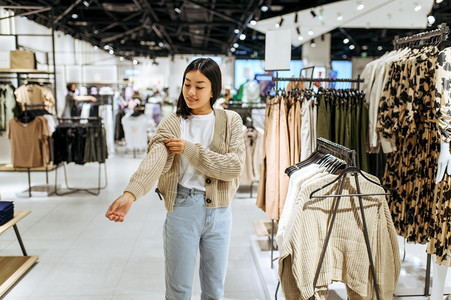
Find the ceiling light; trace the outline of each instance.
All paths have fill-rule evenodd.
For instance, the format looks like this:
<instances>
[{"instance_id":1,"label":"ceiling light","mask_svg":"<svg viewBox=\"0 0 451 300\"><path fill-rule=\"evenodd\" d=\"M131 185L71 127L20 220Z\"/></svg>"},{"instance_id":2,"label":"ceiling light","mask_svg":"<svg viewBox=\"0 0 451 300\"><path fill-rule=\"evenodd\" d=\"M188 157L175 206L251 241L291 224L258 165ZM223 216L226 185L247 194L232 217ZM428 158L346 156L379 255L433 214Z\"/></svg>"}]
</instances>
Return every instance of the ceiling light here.
<instances>
[{"instance_id":1,"label":"ceiling light","mask_svg":"<svg viewBox=\"0 0 451 300\"><path fill-rule=\"evenodd\" d=\"M436 0L436 3L440 3L444 1L442 0Z\"/></svg>"},{"instance_id":2,"label":"ceiling light","mask_svg":"<svg viewBox=\"0 0 451 300\"><path fill-rule=\"evenodd\" d=\"M120 61L123 61L124 59L125 58L121 56L120 59Z\"/></svg>"},{"instance_id":3,"label":"ceiling light","mask_svg":"<svg viewBox=\"0 0 451 300\"><path fill-rule=\"evenodd\" d=\"M337 21L342 21L343 20L343 16L340 14L338 14L337 17Z\"/></svg>"},{"instance_id":4,"label":"ceiling light","mask_svg":"<svg viewBox=\"0 0 451 300\"><path fill-rule=\"evenodd\" d=\"M181 9L178 7L177 7L174 9L176 13L180 14L181 13Z\"/></svg>"},{"instance_id":5,"label":"ceiling light","mask_svg":"<svg viewBox=\"0 0 451 300\"><path fill-rule=\"evenodd\" d=\"M83 1L83 4L87 7L89 7L89 2L87 1Z\"/></svg>"},{"instance_id":6,"label":"ceiling light","mask_svg":"<svg viewBox=\"0 0 451 300\"><path fill-rule=\"evenodd\" d=\"M93 46L94 50L98 50L98 46L94 46L94 48Z\"/></svg>"},{"instance_id":7,"label":"ceiling light","mask_svg":"<svg viewBox=\"0 0 451 300\"><path fill-rule=\"evenodd\" d=\"M368 46L367 45L363 45L361 48L363 49L361 50L367 50L368 48Z\"/></svg>"},{"instance_id":8,"label":"ceiling light","mask_svg":"<svg viewBox=\"0 0 451 300\"><path fill-rule=\"evenodd\" d=\"M309 30L308 32L308 36L309 34L310 36L314 34L315 33L311 30Z\"/></svg>"},{"instance_id":9,"label":"ceiling light","mask_svg":"<svg viewBox=\"0 0 451 300\"><path fill-rule=\"evenodd\" d=\"M350 51L351 50L355 49L355 47L352 43L349 47Z\"/></svg>"},{"instance_id":10,"label":"ceiling light","mask_svg":"<svg viewBox=\"0 0 451 300\"><path fill-rule=\"evenodd\" d=\"M104 50L106 50L110 49L110 46L109 45L105 45L104 48Z\"/></svg>"},{"instance_id":11,"label":"ceiling light","mask_svg":"<svg viewBox=\"0 0 451 300\"><path fill-rule=\"evenodd\" d=\"M313 47L316 47L316 43L315 43L314 39L312 39L310 44L312 48Z\"/></svg>"},{"instance_id":12,"label":"ceiling light","mask_svg":"<svg viewBox=\"0 0 451 300\"><path fill-rule=\"evenodd\" d=\"M133 61L134 66L135 65L139 64L138 63L138 62L135 58Z\"/></svg>"},{"instance_id":13,"label":"ceiling light","mask_svg":"<svg viewBox=\"0 0 451 300\"><path fill-rule=\"evenodd\" d=\"M268 11L268 6L264 5L261 7L261 11L265 12Z\"/></svg>"},{"instance_id":14,"label":"ceiling light","mask_svg":"<svg viewBox=\"0 0 451 300\"><path fill-rule=\"evenodd\" d=\"M72 13L72 18L75 19L79 18L78 17L78 14L74 13L73 15Z\"/></svg>"},{"instance_id":15,"label":"ceiling light","mask_svg":"<svg viewBox=\"0 0 451 300\"><path fill-rule=\"evenodd\" d=\"M298 38L299 41L302 41L304 39L303 36L299 35Z\"/></svg>"},{"instance_id":16,"label":"ceiling light","mask_svg":"<svg viewBox=\"0 0 451 300\"><path fill-rule=\"evenodd\" d=\"M109 49L109 54L113 55L114 54L114 50L112 48L110 51Z\"/></svg>"},{"instance_id":17,"label":"ceiling light","mask_svg":"<svg viewBox=\"0 0 451 300\"><path fill-rule=\"evenodd\" d=\"M310 13L315 20L317 17L317 15L314 10L311 10Z\"/></svg>"},{"instance_id":18,"label":"ceiling light","mask_svg":"<svg viewBox=\"0 0 451 300\"><path fill-rule=\"evenodd\" d=\"M434 24L436 20L434 16L431 15L427 17L428 22L430 25Z\"/></svg>"},{"instance_id":19,"label":"ceiling light","mask_svg":"<svg viewBox=\"0 0 451 300\"><path fill-rule=\"evenodd\" d=\"M258 23L254 20L251 20L250 23L250 25L255 25Z\"/></svg>"},{"instance_id":20,"label":"ceiling light","mask_svg":"<svg viewBox=\"0 0 451 300\"><path fill-rule=\"evenodd\" d=\"M245 40L246 39L246 35L245 34L241 34L239 37L240 40Z\"/></svg>"},{"instance_id":21,"label":"ceiling light","mask_svg":"<svg viewBox=\"0 0 451 300\"><path fill-rule=\"evenodd\" d=\"M239 46L239 44L238 43L234 43L233 46L234 48L238 48Z\"/></svg>"},{"instance_id":22,"label":"ceiling light","mask_svg":"<svg viewBox=\"0 0 451 300\"><path fill-rule=\"evenodd\" d=\"M377 48L378 51L382 51L383 50L383 46L379 45Z\"/></svg>"},{"instance_id":23,"label":"ceiling light","mask_svg":"<svg viewBox=\"0 0 451 300\"><path fill-rule=\"evenodd\" d=\"M348 44L350 40L347 38L346 37L343 41L344 44Z\"/></svg>"},{"instance_id":24,"label":"ceiling light","mask_svg":"<svg viewBox=\"0 0 451 300\"><path fill-rule=\"evenodd\" d=\"M166 45L162 42L160 42L158 43L159 47L163 47Z\"/></svg>"},{"instance_id":25,"label":"ceiling light","mask_svg":"<svg viewBox=\"0 0 451 300\"><path fill-rule=\"evenodd\" d=\"M363 3L359 2L358 3L358 4L356 8L356 9L360 11L364 9L364 7L365 7Z\"/></svg>"},{"instance_id":26,"label":"ceiling light","mask_svg":"<svg viewBox=\"0 0 451 300\"><path fill-rule=\"evenodd\" d=\"M239 29L235 29L234 32L236 34L237 34L241 31Z\"/></svg>"},{"instance_id":27,"label":"ceiling light","mask_svg":"<svg viewBox=\"0 0 451 300\"><path fill-rule=\"evenodd\" d=\"M273 26L275 26L275 28L279 28L280 27L279 23L277 23Z\"/></svg>"},{"instance_id":28,"label":"ceiling light","mask_svg":"<svg viewBox=\"0 0 451 300\"><path fill-rule=\"evenodd\" d=\"M301 32L299 27L296 27L297 34L300 35L301 35Z\"/></svg>"},{"instance_id":29,"label":"ceiling light","mask_svg":"<svg viewBox=\"0 0 451 300\"><path fill-rule=\"evenodd\" d=\"M417 13L419 11L423 8L422 7L421 5L417 5L414 9Z\"/></svg>"},{"instance_id":30,"label":"ceiling light","mask_svg":"<svg viewBox=\"0 0 451 300\"><path fill-rule=\"evenodd\" d=\"M233 47L229 50L232 52L235 52L236 49Z\"/></svg>"}]
</instances>

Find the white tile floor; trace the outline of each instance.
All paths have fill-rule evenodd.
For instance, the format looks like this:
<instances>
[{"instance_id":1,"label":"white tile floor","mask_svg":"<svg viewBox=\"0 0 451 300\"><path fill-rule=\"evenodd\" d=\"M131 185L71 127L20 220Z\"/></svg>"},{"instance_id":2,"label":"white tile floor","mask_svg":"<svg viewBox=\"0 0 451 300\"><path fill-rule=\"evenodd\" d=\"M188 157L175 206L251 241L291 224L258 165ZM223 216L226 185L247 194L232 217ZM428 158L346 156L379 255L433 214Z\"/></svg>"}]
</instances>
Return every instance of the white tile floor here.
<instances>
[{"instance_id":1,"label":"white tile floor","mask_svg":"<svg viewBox=\"0 0 451 300\"><path fill-rule=\"evenodd\" d=\"M0 172L0 193L2 200L14 201L16 210L32 210L31 214L17 224L29 255L39 255L39 262L1 298L9 300L36 299L113 299L164 299L164 271L162 241L162 228L165 216L164 206L155 193L151 192L134 205L124 223L109 222L104 216L107 207L122 191L131 175L142 159L142 154L134 159L132 154L121 153L107 161L108 185L97 197L83 192L62 196L20 198L15 195L28 187L27 174L22 172ZM255 233L252 221L265 219L265 214L255 206L255 198L250 198L248 191L242 190L233 201L233 212L234 220L225 295L225 299L259 300L274 299L275 282L262 282L260 271L271 272L268 259L256 264L251 251L252 237ZM407 256L399 286L405 285L408 290L424 286L424 247L417 245L407 245ZM98 164L88 164L83 166L69 165L68 170L69 184L78 187L91 187L97 185ZM0 256L21 255L21 249L11 228L0 236ZM45 184L45 173L35 172L30 175L33 185ZM199 280L195 277L193 299L200 299ZM54 184L55 171L49 173L50 184ZM58 170L58 181L63 183L63 172ZM340 295L339 286L334 299L346 299ZM425 299L426 297L413 297L396 299ZM267 251L257 255L268 256ZM279 292L279 300L284 297Z\"/></svg>"}]
</instances>

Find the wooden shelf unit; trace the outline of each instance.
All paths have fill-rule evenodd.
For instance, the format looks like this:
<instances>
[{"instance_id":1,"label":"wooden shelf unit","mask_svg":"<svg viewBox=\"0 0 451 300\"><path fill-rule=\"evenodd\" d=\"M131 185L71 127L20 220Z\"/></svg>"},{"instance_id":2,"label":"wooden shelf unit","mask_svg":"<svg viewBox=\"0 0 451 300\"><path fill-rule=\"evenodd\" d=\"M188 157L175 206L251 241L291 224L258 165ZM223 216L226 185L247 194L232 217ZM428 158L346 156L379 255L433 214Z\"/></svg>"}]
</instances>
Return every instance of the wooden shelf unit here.
<instances>
[{"instance_id":1,"label":"wooden shelf unit","mask_svg":"<svg viewBox=\"0 0 451 300\"><path fill-rule=\"evenodd\" d=\"M15 232L23 253L23 256L0 256L0 297L8 291L38 260L38 256L28 256L25 249L22 241L16 224L26 216L32 212L30 211L15 211L13 219L3 225L0 226L0 234L1 234L13 226Z\"/></svg>"}]
</instances>

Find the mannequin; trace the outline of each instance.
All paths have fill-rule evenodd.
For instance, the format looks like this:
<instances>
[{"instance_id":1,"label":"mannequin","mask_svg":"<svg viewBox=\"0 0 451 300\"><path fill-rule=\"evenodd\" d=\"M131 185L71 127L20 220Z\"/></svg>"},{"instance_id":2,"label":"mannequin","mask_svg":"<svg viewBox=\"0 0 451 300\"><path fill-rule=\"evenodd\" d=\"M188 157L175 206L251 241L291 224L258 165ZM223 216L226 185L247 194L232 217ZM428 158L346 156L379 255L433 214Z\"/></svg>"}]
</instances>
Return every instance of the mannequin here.
<instances>
[{"instance_id":1,"label":"mannequin","mask_svg":"<svg viewBox=\"0 0 451 300\"><path fill-rule=\"evenodd\" d=\"M448 267L437 264L434 264L433 271L433 281L431 295L429 299L432 300L443 300L444 289ZM448 142L441 141L440 149L440 153L438 161L438 168L437 172L436 183L439 183L443 178L446 170L448 175L451 175L451 161L450 146ZM445 298L449 300L449 297Z\"/></svg>"}]
</instances>

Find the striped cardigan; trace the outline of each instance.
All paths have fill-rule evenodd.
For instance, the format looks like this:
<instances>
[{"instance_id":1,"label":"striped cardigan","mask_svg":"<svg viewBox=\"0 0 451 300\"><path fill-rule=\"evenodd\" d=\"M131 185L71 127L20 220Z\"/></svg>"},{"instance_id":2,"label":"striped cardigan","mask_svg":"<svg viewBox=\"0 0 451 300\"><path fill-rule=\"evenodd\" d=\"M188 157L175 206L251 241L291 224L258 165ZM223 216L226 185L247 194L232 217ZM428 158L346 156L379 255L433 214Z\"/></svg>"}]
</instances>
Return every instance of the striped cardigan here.
<instances>
[{"instance_id":1,"label":"striped cardigan","mask_svg":"<svg viewBox=\"0 0 451 300\"><path fill-rule=\"evenodd\" d=\"M215 117L215 125L213 139L209 150L200 144L187 141L183 154L193 166L205 175L206 201L206 207L211 208L229 206L239 186L239 178L243 169L245 157L245 148L241 118L236 112L224 110L214 109ZM132 193L137 199L147 193L158 179L158 189L164 198L167 211L172 211L177 191L178 178L180 170L180 155L171 153L164 145L164 140L171 138L181 138L180 117L173 113L162 121L159 125L156 133L149 143L146 157L132 176L125 191Z\"/></svg>"}]
</instances>

